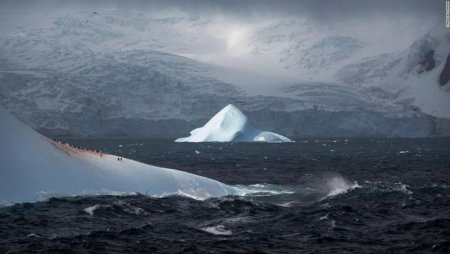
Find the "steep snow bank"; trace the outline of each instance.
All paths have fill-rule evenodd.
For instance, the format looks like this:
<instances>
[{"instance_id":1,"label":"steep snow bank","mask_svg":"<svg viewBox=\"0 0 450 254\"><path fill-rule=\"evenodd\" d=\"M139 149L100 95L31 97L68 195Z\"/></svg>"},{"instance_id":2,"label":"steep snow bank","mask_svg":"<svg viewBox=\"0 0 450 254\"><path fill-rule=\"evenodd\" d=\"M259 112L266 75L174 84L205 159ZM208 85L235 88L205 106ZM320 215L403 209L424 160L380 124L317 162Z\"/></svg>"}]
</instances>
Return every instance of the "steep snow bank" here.
<instances>
[{"instance_id":1,"label":"steep snow bank","mask_svg":"<svg viewBox=\"0 0 450 254\"><path fill-rule=\"evenodd\" d=\"M174 142L229 142L233 141L238 142L292 142L289 138L283 136L275 133L265 131L261 131L253 127L249 122L248 118L237 108L233 105L230 104L220 111L213 117L201 128L194 129L189 137L179 138Z\"/></svg>"},{"instance_id":2,"label":"steep snow bank","mask_svg":"<svg viewBox=\"0 0 450 254\"><path fill-rule=\"evenodd\" d=\"M32 130L20 122L0 107L0 202L12 202L35 201L43 195L71 195L91 193L108 193L112 192L127 193L138 192L154 196L181 194L201 199L213 196L219 196L237 193L234 188L211 179L176 170L152 166L127 159L117 160L116 156L83 151L54 142Z\"/></svg>"}]
</instances>

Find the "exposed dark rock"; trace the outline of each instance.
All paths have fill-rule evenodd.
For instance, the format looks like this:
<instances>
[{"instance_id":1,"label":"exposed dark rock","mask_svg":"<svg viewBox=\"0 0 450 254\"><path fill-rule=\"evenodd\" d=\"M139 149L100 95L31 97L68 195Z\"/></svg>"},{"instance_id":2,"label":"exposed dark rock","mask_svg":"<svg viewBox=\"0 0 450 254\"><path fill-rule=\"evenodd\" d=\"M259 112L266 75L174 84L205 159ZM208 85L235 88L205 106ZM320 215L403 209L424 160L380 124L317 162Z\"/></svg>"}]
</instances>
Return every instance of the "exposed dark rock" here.
<instances>
[{"instance_id":1,"label":"exposed dark rock","mask_svg":"<svg viewBox=\"0 0 450 254\"><path fill-rule=\"evenodd\" d=\"M447 84L450 79L450 53L447 57L445 65L440 75L439 80L440 85L443 86Z\"/></svg>"},{"instance_id":2,"label":"exposed dark rock","mask_svg":"<svg viewBox=\"0 0 450 254\"><path fill-rule=\"evenodd\" d=\"M424 58L418 63L422 66L423 70L422 68L418 73L422 73L424 71L428 72L432 70L435 66L434 53L436 52L433 50L429 50L424 56Z\"/></svg>"}]
</instances>

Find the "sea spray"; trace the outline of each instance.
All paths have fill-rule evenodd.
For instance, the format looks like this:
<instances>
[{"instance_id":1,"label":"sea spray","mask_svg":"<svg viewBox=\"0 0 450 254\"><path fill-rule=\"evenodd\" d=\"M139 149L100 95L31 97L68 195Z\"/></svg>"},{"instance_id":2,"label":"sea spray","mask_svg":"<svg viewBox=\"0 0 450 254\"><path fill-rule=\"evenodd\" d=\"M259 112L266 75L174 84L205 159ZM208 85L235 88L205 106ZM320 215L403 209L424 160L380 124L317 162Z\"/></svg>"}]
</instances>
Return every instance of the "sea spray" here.
<instances>
[{"instance_id":1,"label":"sea spray","mask_svg":"<svg viewBox=\"0 0 450 254\"><path fill-rule=\"evenodd\" d=\"M356 181L352 183L340 176L336 176L329 179L326 183L326 185L329 189L329 193L328 191L327 197L335 196L340 194L345 193L356 188L361 188L361 187Z\"/></svg>"}]
</instances>

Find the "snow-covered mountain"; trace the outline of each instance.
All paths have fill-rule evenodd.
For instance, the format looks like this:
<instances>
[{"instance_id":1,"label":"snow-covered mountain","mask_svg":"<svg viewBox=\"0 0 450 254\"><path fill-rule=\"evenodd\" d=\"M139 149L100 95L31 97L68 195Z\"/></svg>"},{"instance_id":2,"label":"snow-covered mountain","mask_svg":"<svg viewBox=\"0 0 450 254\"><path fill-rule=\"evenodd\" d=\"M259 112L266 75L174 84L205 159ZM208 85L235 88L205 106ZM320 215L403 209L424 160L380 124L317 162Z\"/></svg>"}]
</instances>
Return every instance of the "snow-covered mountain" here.
<instances>
[{"instance_id":1,"label":"snow-covered mountain","mask_svg":"<svg viewBox=\"0 0 450 254\"><path fill-rule=\"evenodd\" d=\"M243 109L260 128L281 132L291 136L379 135L386 136L416 136L447 135L450 131L446 118L450 118L450 94L448 90L448 71L445 66L447 56L450 52L447 31L427 26L418 28L416 34L407 38L409 42L395 47L382 47L373 39L356 36L337 27L328 28L315 24L307 19L280 19L254 24L214 17L201 17L182 14L161 14L138 12L99 10L67 13L15 12L3 13L0 17L0 98L2 104L34 128L52 135L179 137L203 122L225 105L232 103ZM309 122L302 121L303 117L312 118ZM373 126L374 121L379 122L379 128ZM408 122L415 123L409 126L403 125Z\"/></svg>"},{"instance_id":2,"label":"snow-covered mountain","mask_svg":"<svg viewBox=\"0 0 450 254\"><path fill-rule=\"evenodd\" d=\"M441 31L441 29L435 29L429 31L405 50L397 54L386 55L382 55L366 58L359 62L347 65L340 69L336 76L344 83L367 88L382 98L387 98L396 103L402 103L406 105L412 105L421 111L435 116L448 118L450 114L450 84L449 86L447 59L450 54L450 33Z\"/></svg>"},{"instance_id":3,"label":"snow-covered mountain","mask_svg":"<svg viewBox=\"0 0 450 254\"><path fill-rule=\"evenodd\" d=\"M11 202L23 202L34 201L47 195L68 195L114 193L126 193L139 192L145 194L157 196L175 194L187 195L194 198L204 199L213 196L220 196L239 193L234 188L211 179L176 170L151 166L127 159L118 160L116 156L94 151L88 151L72 147L49 139L37 133L16 119L0 107L0 162L0 203Z\"/></svg>"},{"instance_id":4,"label":"snow-covered mountain","mask_svg":"<svg viewBox=\"0 0 450 254\"><path fill-rule=\"evenodd\" d=\"M239 96L241 92L234 86L209 76L208 73L220 71L220 68L187 58L145 48L124 49L127 43L124 39L125 35L121 32L121 22L125 22L125 28L136 24L129 20L121 21L120 17L112 17L89 14L95 20L88 22L83 17L56 17L48 29L37 29L19 33L13 33L0 39L2 47L1 53L2 59L0 78L1 82L0 91L3 104L9 107L23 119L34 127L56 130L63 134L70 129L79 134L95 135L101 128L105 128L102 122L124 119L140 119L149 120L173 119L196 118L205 113L211 113L203 105L222 105ZM111 130L104 129L102 134L120 135L124 133L119 127Z\"/></svg>"},{"instance_id":5,"label":"snow-covered mountain","mask_svg":"<svg viewBox=\"0 0 450 254\"><path fill-rule=\"evenodd\" d=\"M229 104L212 117L203 127L197 128L191 131L189 137L179 138L174 141L177 142L267 142L271 143L280 142L292 142L290 139L279 134L271 132L258 130L252 126L248 118L238 108L231 104Z\"/></svg>"}]
</instances>

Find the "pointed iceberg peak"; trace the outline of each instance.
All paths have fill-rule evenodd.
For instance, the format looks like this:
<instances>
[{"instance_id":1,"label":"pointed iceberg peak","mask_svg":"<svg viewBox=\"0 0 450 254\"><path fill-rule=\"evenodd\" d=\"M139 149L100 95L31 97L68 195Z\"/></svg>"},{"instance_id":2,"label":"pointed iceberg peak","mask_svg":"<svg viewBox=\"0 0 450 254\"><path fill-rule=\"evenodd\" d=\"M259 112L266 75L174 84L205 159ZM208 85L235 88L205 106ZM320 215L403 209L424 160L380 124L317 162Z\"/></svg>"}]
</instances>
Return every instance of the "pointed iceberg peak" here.
<instances>
[{"instance_id":1,"label":"pointed iceberg peak","mask_svg":"<svg viewBox=\"0 0 450 254\"><path fill-rule=\"evenodd\" d=\"M223 108L220 112L225 111L236 112L242 114L243 114L242 111L232 104L228 104L227 106Z\"/></svg>"},{"instance_id":2,"label":"pointed iceberg peak","mask_svg":"<svg viewBox=\"0 0 450 254\"><path fill-rule=\"evenodd\" d=\"M174 142L293 142L288 138L275 133L258 130L251 125L246 115L242 111L232 104L229 104L212 117L203 127L195 129L190 132L190 137L179 138Z\"/></svg>"},{"instance_id":3,"label":"pointed iceberg peak","mask_svg":"<svg viewBox=\"0 0 450 254\"><path fill-rule=\"evenodd\" d=\"M221 120L222 122L225 121L232 121L239 122L243 123L248 121L248 119L244 113L239 109L235 106L231 104L229 104L217 113L209 122L214 122L213 119Z\"/></svg>"},{"instance_id":4,"label":"pointed iceberg peak","mask_svg":"<svg viewBox=\"0 0 450 254\"><path fill-rule=\"evenodd\" d=\"M248 124L248 118L243 112L233 105L229 104L221 110L209 120L205 126L213 128L220 128L231 131L232 130L236 130L238 131L243 128Z\"/></svg>"}]
</instances>

